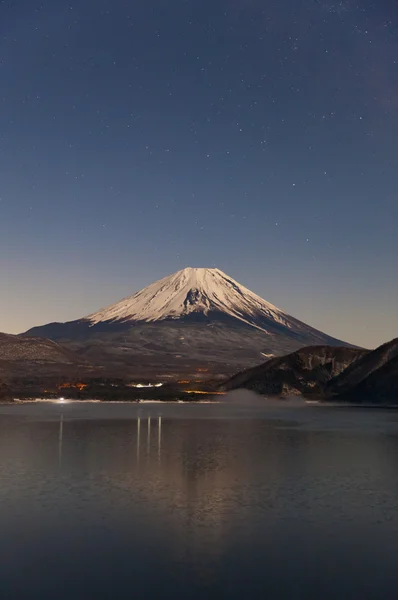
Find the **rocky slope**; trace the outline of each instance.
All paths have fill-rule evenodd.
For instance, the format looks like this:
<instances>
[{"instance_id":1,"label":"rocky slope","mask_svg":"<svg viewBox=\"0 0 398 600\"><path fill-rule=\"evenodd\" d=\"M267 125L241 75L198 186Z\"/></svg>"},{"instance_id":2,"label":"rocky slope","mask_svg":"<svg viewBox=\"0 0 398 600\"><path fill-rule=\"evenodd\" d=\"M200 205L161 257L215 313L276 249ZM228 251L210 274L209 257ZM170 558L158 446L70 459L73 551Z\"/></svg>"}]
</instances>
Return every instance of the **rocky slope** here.
<instances>
[{"instance_id":1,"label":"rocky slope","mask_svg":"<svg viewBox=\"0 0 398 600\"><path fill-rule=\"evenodd\" d=\"M312 346L301 349L286 356L271 359L261 365L237 374L224 384L224 389L229 390L244 388L252 390L265 395L294 395L312 393L321 393L326 383L346 369L349 365L353 364L363 356L367 354L367 350L343 347L319 346Z\"/></svg>"},{"instance_id":2,"label":"rocky slope","mask_svg":"<svg viewBox=\"0 0 398 600\"><path fill-rule=\"evenodd\" d=\"M330 381L326 387L326 392L329 397L339 400L358 403L383 404L398 404L398 337L363 356L349 367L339 376Z\"/></svg>"},{"instance_id":3,"label":"rocky slope","mask_svg":"<svg viewBox=\"0 0 398 600\"><path fill-rule=\"evenodd\" d=\"M371 351L366 353L358 360L329 382L326 388L328 394L334 396L342 395L348 391L353 389L362 381L380 369L391 360L398 355L398 338L397 338Z\"/></svg>"},{"instance_id":4,"label":"rocky slope","mask_svg":"<svg viewBox=\"0 0 398 600\"><path fill-rule=\"evenodd\" d=\"M298 394L311 395L327 401L350 402L360 404L398 404L398 337L372 351L349 348L325 347L308 347L285 356L269 360L264 364L237 374L224 384L224 389L228 390L246 388L264 395L294 395Z\"/></svg>"},{"instance_id":5,"label":"rocky slope","mask_svg":"<svg viewBox=\"0 0 398 600\"><path fill-rule=\"evenodd\" d=\"M22 337L15 335L0 333L0 360L8 360L12 361L23 360L43 361L67 363L71 363L76 362L76 357L69 351L53 341L44 338Z\"/></svg>"},{"instance_id":6,"label":"rocky slope","mask_svg":"<svg viewBox=\"0 0 398 600\"><path fill-rule=\"evenodd\" d=\"M398 404L398 356L395 356L378 369L373 371L370 375L362 380L358 384L347 390L342 394L338 396L338 400L362 404Z\"/></svg>"},{"instance_id":7,"label":"rocky slope","mask_svg":"<svg viewBox=\"0 0 398 600\"><path fill-rule=\"evenodd\" d=\"M83 362L78 356L68 349L51 340L39 338L24 337L2 333L0 333L0 374L3 378L8 379L17 376L42 376L57 373L71 372L80 366Z\"/></svg>"}]
</instances>

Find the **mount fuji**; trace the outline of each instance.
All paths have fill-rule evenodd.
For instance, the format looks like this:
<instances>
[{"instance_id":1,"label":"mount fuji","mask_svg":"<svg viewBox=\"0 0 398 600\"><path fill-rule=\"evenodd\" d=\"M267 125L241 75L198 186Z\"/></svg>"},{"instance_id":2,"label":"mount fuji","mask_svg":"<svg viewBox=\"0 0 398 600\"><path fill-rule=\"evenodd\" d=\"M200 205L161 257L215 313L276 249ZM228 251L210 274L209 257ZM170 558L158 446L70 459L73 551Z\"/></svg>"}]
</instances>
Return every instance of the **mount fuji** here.
<instances>
[{"instance_id":1,"label":"mount fuji","mask_svg":"<svg viewBox=\"0 0 398 600\"><path fill-rule=\"evenodd\" d=\"M310 345L348 346L349 345L317 330L287 314L249 290L218 269L196 268L186 268L158 281L129 297L78 320L65 323L53 323L31 329L23 335L46 337L56 341L61 341L86 359L99 365L116 368L130 373L152 371L178 373L200 369L228 373L263 362L265 357L277 356Z\"/></svg>"}]
</instances>

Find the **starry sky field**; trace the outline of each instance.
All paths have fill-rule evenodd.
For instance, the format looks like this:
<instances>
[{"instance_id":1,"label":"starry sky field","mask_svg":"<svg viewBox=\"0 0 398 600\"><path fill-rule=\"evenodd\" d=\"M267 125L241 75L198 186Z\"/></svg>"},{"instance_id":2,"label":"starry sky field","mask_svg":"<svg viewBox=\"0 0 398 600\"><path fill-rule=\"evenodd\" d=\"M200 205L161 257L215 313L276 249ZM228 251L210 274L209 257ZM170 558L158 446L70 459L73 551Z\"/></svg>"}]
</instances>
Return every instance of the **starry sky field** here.
<instances>
[{"instance_id":1,"label":"starry sky field","mask_svg":"<svg viewBox=\"0 0 398 600\"><path fill-rule=\"evenodd\" d=\"M398 335L398 13L396 0L146 0L142 3L125 0L4 0L0 4L0 264L2 291L0 298L0 331L19 333L34 325L79 318L142 288L153 281L185 267L217 267L288 313L338 338L371 348Z\"/></svg>"}]
</instances>

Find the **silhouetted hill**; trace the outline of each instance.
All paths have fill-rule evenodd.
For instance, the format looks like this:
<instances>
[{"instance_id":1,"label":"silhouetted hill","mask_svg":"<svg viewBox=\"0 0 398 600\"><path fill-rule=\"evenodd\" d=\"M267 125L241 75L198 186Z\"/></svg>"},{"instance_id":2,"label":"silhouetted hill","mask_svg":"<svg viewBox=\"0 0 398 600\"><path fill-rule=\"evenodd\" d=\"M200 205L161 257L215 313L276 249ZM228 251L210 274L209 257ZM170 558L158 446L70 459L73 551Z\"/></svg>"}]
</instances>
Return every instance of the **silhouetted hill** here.
<instances>
[{"instance_id":1,"label":"silhouetted hill","mask_svg":"<svg viewBox=\"0 0 398 600\"><path fill-rule=\"evenodd\" d=\"M51 340L43 338L27 337L23 337L15 335L0 333L0 360L36 360L67 363L77 362L77 358L73 353Z\"/></svg>"},{"instance_id":2,"label":"silhouetted hill","mask_svg":"<svg viewBox=\"0 0 398 600\"><path fill-rule=\"evenodd\" d=\"M321 393L326 383L368 352L367 350L343 347L323 346L309 346L282 357L273 358L263 364L237 374L224 384L224 389L229 390L244 388L252 390L264 395L283 395L312 393L316 392Z\"/></svg>"},{"instance_id":3,"label":"silhouetted hill","mask_svg":"<svg viewBox=\"0 0 398 600\"><path fill-rule=\"evenodd\" d=\"M337 398L340 400L362 404L398 404L398 354L383 365L378 369L373 371L365 378Z\"/></svg>"},{"instance_id":4,"label":"silhouetted hill","mask_svg":"<svg viewBox=\"0 0 398 600\"><path fill-rule=\"evenodd\" d=\"M326 389L327 393L331 395L341 395L353 389L363 380L369 377L372 373L377 371L392 359L398 356L398 337L372 351L367 352L351 365L327 384Z\"/></svg>"},{"instance_id":5,"label":"silhouetted hill","mask_svg":"<svg viewBox=\"0 0 398 600\"><path fill-rule=\"evenodd\" d=\"M10 334L0 333L0 376L6 379L34 375L38 377L59 373L74 372L80 366L89 366L87 362L79 358L74 352L51 340L40 338L24 337Z\"/></svg>"}]
</instances>

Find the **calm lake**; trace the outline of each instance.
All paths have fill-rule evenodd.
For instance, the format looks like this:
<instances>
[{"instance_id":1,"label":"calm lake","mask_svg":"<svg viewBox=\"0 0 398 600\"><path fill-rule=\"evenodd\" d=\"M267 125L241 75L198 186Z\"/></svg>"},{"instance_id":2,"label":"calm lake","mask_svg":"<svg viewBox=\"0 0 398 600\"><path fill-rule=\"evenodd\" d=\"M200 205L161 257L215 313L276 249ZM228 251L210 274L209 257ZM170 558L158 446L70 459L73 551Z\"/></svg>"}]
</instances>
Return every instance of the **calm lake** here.
<instances>
[{"instance_id":1,"label":"calm lake","mask_svg":"<svg viewBox=\"0 0 398 600\"><path fill-rule=\"evenodd\" d=\"M396 600L398 587L398 411L267 404L240 405L102 404L47 404L0 406L0 599L76 600L132 598L215 599L312 598Z\"/></svg>"}]
</instances>

